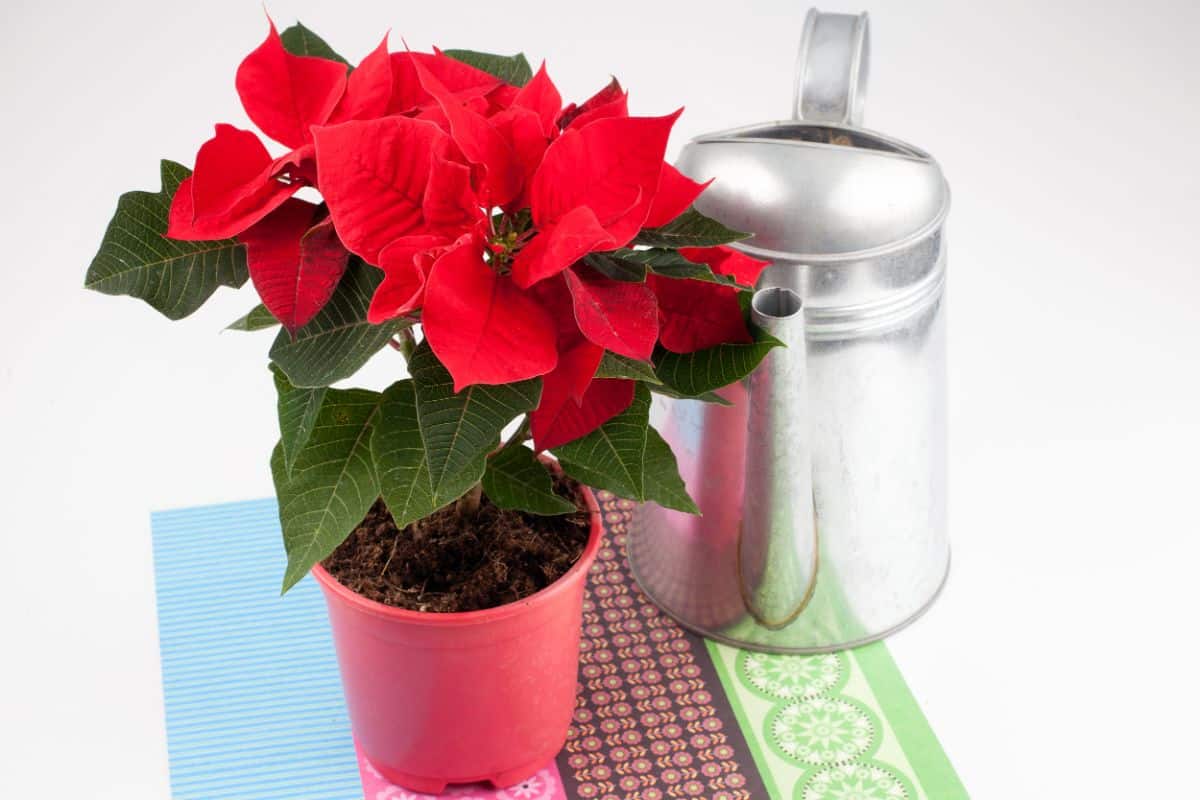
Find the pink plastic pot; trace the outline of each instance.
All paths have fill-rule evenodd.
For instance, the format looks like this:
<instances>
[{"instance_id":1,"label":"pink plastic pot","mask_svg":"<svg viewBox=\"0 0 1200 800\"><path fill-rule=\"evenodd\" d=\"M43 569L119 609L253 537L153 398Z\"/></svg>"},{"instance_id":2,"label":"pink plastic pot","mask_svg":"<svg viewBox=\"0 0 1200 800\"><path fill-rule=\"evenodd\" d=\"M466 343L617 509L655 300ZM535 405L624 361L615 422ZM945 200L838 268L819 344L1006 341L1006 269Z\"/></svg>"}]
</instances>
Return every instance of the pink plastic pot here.
<instances>
[{"instance_id":1,"label":"pink plastic pot","mask_svg":"<svg viewBox=\"0 0 1200 800\"><path fill-rule=\"evenodd\" d=\"M583 595L587 574L597 555L602 535L599 509L591 491L584 490L592 518L591 534L579 561L555 583L521 601L486 610L460 613L424 613L390 607L367 599L340 584L318 564L311 571L325 593L353 734L369 761L388 781L408 789L437 795L447 784L486 781L503 788L527 779L550 761L564 744L575 705Z\"/></svg>"}]
</instances>

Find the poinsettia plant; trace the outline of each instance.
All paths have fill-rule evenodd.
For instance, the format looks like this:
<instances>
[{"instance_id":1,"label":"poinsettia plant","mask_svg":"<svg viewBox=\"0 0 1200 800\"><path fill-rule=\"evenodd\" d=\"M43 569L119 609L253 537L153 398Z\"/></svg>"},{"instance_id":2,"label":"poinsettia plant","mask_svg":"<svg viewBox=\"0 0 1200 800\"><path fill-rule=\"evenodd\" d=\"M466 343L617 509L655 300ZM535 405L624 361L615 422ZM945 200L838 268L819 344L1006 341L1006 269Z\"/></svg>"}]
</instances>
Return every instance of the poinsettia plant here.
<instances>
[{"instance_id":1,"label":"poinsettia plant","mask_svg":"<svg viewBox=\"0 0 1200 800\"><path fill-rule=\"evenodd\" d=\"M239 287L249 278L262 303L229 327L246 330L283 326L269 352L277 390L281 439L271 459L288 559L284 591L344 540L380 496L401 528L454 502L469 516L483 491L496 505L541 514L564 514L575 508L552 491L551 478L536 454L550 450L569 476L624 497L695 513L669 447L648 422L652 392L723 403L714 391L747 375L777 342L748 325L745 300L764 264L725 246L745 236L696 211L692 202L706 189L663 161L670 131L680 112L659 116L630 116L626 92L615 79L582 104L564 104L544 65L534 74L524 55L500 56L462 50L389 52L387 38L354 67L299 23L279 34L272 23L268 36L237 68L236 88L250 121L287 151L274 156L256 133L221 123L195 156L194 171L164 160L161 192L124 194L85 281L88 289L139 297L173 320L192 314L220 285ZM407 357L407 376L382 392L334 387L388 346Z\"/></svg>"}]
</instances>

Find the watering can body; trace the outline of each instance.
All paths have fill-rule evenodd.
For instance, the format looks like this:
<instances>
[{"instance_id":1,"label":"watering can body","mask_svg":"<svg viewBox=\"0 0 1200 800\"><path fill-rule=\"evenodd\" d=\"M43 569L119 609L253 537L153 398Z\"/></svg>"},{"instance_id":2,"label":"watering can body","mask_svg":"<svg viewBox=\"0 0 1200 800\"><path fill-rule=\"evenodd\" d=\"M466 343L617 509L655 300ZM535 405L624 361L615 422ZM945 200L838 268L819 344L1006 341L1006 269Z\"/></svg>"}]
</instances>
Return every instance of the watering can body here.
<instances>
[{"instance_id":1,"label":"watering can body","mask_svg":"<svg viewBox=\"0 0 1200 800\"><path fill-rule=\"evenodd\" d=\"M722 391L730 405L658 396L651 420L673 447L682 475L702 512L698 517L647 504L638 511L627 543L634 574L651 599L688 627L718 641L774 652L819 652L850 647L884 637L919 616L936 598L950 567L946 519L945 314L947 183L934 159L910 144L859 128L866 69L866 17L809 12L802 49L796 113L804 118L752 126L698 137L685 148L677 165L686 175L715 182L696 203L699 210L753 236L735 247L771 263L760 278L752 306L752 321L788 345L772 350L748 380Z\"/></svg>"}]
</instances>

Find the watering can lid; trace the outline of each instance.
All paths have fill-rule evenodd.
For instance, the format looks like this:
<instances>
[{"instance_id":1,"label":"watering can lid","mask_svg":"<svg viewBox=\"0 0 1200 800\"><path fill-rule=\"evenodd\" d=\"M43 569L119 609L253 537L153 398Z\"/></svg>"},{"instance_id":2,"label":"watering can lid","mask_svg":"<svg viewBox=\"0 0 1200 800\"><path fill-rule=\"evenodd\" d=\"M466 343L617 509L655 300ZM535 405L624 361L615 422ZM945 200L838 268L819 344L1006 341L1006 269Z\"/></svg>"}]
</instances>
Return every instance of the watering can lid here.
<instances>
[{"instance_id":1,"label":"watering can lid","mask_svg":"<svg viewBox=\"0 0 1200 800\"><path fill-rule=\"evenodd\" d=\"M813 9L808 12L800 48L793 120L759 124L696 137L684 149L676 166L695 180L716 179L695 203L698 210L738 230L754 231L754 236L738 244L739 249L773 260L820 262L859 259L899 247L939 229L949 208L949 190L939 166L927 153L903 142L858 127L862 115L868 59L867 15L827 14Z\"/></svg>"}]
</instances>

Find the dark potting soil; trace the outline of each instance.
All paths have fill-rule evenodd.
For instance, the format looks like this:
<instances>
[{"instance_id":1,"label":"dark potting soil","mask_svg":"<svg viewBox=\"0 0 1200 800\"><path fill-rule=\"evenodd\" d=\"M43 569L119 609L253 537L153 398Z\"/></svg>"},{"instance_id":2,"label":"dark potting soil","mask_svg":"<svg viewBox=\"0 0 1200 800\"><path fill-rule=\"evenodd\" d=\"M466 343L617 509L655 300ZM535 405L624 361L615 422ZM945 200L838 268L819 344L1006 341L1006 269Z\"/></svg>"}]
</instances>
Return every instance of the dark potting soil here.
<instances>
[{"instance_id":1,"label":"dark potting soil","mask_svg":"<svg viewBox=\"0 0 1200 800\"><path fill-rule=\"evenodd\" d=\"M543 516L498 508L484 495L474 519L465 520L452 504L400 531L382 499L376 502L363 521L340 546L321 563L341 584L372 600L396 607L429 612L473 611L501 605L525 598L554 582L577 562L590 536L590 516L579 483L555 475L555 492L573 501L581 511L567 515Z\"/></svg>"}]
</instances>

